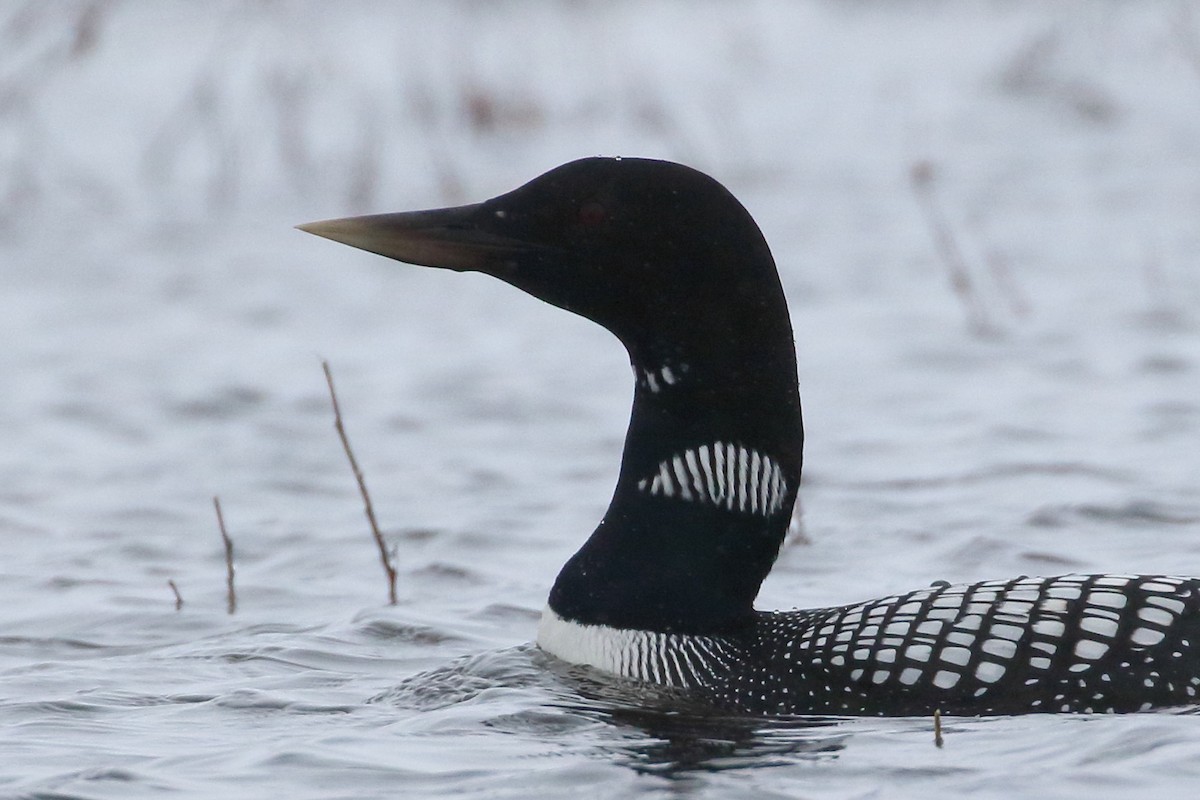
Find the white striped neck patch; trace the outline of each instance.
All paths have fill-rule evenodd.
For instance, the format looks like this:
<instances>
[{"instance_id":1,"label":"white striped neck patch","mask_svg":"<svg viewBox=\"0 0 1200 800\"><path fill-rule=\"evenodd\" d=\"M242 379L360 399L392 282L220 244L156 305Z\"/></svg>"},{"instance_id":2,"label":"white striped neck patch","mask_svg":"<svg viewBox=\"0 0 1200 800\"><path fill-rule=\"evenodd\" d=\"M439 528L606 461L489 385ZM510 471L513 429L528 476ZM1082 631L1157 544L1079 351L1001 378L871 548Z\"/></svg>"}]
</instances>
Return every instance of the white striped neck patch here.
<instances>
[{"instance_id":1,"label":"white striped neck patch","mask_svg":"<svg viewBox=\"0 0 1200 800\"><path fill-rule=\"evenodd\" d=\"M709 505L731 511L769 516L783 510L789 487L780 467L770 456L730 442L718 442L687 450L659 463L657 470L652 476L640 479L637 484L639 490L645 493Z\"/></svg>"}]
</instances>

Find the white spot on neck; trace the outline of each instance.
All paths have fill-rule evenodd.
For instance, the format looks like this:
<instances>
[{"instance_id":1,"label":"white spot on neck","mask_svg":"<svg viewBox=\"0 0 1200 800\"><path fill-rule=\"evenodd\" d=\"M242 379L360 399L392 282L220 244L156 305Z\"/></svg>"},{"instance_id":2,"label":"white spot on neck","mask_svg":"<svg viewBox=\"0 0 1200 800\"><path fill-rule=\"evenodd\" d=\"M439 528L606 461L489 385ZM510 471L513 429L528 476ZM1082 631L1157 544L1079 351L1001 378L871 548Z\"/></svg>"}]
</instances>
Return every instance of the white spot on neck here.
<instances>
[{"instance_id":1,"label":"white spot on neck","mask_svg":"<svg viewBox=\"0 0 1200 800\"><path fill-rule=\"evenodd\" d=\"M656 369L635 369L638 383L648 389L655 394L659 393L669 386L678 385L689 368L686 363L680 363L674 366L664 365Z\"/></svg>"}]
</instances>

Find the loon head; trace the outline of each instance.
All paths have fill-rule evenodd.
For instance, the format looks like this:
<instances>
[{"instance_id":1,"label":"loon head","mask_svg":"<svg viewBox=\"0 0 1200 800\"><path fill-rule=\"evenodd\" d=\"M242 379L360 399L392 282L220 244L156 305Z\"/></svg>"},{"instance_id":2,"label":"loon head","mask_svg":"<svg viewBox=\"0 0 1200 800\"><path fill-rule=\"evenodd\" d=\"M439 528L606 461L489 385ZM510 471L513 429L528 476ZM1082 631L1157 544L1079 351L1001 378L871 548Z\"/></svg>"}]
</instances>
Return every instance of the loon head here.
<instances>
[{"instance_id":1,"label":"loon head","mask_svg":"<svg viewBox=\"0 0 1200 800\"><path fill-rule=\"evenodd\" d=\"M298 226L302 230L410 264L490 274L542 300L595 321L614 333L638 361L652 365L683 357L670 351L692 349L696 358L723 349L765 321L788 321L774 265L762 234L745 208L717 181L689 167L665 161L628 158L585 158L557 167L517 189L481 203L451 208L329 220Z\"/></svg>"},{"instance_id":2,"label":"loon head","mask_svg":"<svg viewBox=\"0 0 1200 800\"><path fill-rule=\"evenodd\" d=\"M800 478L803 439L792 334L784 296L769 248L749 212L717 181L684 165L647 159L587 158L563 165L510 192L475 205L332 220L299 226L302 230L411 264L490 274L545 301L595 321L614 333L628 349L638 382L616 490L607 513L587 543L564 567L550 596L550 610L574 622L640 630L710 632L749 623L757 590L773 563L784 536Z\"/></svg>"}]
</instances>

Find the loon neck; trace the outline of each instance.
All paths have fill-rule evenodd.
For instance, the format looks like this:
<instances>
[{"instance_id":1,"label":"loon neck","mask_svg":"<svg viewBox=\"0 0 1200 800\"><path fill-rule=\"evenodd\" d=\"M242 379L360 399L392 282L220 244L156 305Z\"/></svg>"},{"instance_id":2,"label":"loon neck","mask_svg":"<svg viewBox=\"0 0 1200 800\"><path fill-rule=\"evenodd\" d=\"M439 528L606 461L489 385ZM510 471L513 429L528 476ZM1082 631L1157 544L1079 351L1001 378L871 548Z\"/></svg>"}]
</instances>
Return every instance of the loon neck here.
<instances>
[{"instance_id":1,"label":"loon neck","mask_svg":"<svg viewBox=\"0 0 1200 800\"><path fill-rule=\"evenodd\" d=\"M629 347L637 385L618 483L606 515L582 549L564 566L550 595L550 606L559 616L579 623L664 632L713 633L732 630L753 622L753 599L774 561L787 530L801 473L803 437L792 334L783 308L784 328L741 353L706 343L705 358L692 358L683 350L651 360L637 348Z\"/></svg>"}]
</instances>

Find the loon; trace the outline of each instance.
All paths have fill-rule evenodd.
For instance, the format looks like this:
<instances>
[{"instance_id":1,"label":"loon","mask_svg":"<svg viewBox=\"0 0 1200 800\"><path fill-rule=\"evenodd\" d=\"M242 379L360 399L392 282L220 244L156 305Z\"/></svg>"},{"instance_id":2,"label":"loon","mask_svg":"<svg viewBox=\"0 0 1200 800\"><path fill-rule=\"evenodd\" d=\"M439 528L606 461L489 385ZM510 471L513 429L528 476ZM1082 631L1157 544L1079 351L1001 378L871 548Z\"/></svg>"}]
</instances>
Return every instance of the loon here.
<instances>
[{"instance_id":1,"label":"loon","mask_svg":"<svg viewBox=\"0 0 1200 800\"><path fill-rule=\"evenodd\" d=\"M784 541L801 478L803 435L793 335L783 290L768 244L747 210L715 179L679 163L633 158L585 158L558 167L505 195L467 206L322 221L298 226L305 231L410 264L485 273L606 327L628 349L637 384L614 497L595 531L557 576L538 630L537 645L560 659L633 680L672 688L720 710L767 715L992 715L1034 712L1126 712L1195 703L1200 679L1200 578L1106 574L1025 577L963 585L937 584L901 594L840 607L785 611L756 611L753 602Z\"/></svg>"}]
</instances>

